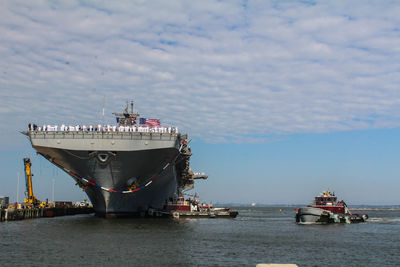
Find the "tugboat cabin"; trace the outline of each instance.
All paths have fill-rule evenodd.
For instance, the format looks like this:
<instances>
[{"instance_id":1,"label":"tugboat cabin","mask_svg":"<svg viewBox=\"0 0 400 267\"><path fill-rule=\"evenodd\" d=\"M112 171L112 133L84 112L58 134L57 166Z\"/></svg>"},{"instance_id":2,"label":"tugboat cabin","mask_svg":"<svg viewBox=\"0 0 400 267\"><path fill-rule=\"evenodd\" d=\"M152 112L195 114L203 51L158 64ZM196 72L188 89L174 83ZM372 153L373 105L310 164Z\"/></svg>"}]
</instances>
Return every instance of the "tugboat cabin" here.
<instances>
[{"instance_id":1,"label":"tugboat cabin","mask_svg":"<svg viewBox=\"0 0 400 267\"><path fill-rule=\"evenodd\" d=\"M328 210L335 213L346 213L346 209L347 207L344 201L337 201L337 198L334 193L332 193L329 191L325 191L318 196L316 196L314 202L310 205L313 207Z\"/></svg>"}]
</instances>

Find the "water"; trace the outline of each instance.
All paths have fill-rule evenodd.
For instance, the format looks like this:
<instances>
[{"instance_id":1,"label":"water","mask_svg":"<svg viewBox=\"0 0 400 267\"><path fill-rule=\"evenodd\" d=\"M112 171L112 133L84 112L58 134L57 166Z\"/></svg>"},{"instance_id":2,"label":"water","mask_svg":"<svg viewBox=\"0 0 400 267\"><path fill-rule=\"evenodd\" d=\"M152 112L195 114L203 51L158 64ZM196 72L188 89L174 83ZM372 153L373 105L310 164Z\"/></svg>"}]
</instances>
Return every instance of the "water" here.
<instances>
[{"instance_id":1,"label":"water","mask_svg":"<svg viewBox=\"0 0 400 267\"><path fill-rule=\"evenodd\" d=\"M258 263L295 263L301 266L400 266L400 209L364 210L370 217L369 222L358 224L310 225L296 225L294 217L294 208L264 207L237 208L239 215L236 219L183 219L176 221L169 219L107 219L97 218L90 215L80 215L7 222L0 223L0 266L174 266L254 266Z\"/></svg>"}]
</instances>

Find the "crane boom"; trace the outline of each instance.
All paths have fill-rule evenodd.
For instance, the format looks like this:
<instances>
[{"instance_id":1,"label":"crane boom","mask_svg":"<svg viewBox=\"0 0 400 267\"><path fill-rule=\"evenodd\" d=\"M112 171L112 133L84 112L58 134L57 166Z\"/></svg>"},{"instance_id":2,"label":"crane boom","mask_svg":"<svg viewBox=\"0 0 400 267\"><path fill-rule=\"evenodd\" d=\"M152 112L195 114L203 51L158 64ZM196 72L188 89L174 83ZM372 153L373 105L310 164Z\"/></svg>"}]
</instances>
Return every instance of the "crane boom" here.
<instances>
[{"instance_id":1,"label":"crane boom","mask_svg":"<svg viewBox=\"0 0 400 267\"><path fill-rule=\"evenodd\" d=\"M24 163L25 174L26 188L26 194L25 203L30 204L37 205L41 202L34 196L33 192L32 177L33 175L31 171L31 162L29 158L25 158L23 159Z\"/></svg>"}]
</instances>

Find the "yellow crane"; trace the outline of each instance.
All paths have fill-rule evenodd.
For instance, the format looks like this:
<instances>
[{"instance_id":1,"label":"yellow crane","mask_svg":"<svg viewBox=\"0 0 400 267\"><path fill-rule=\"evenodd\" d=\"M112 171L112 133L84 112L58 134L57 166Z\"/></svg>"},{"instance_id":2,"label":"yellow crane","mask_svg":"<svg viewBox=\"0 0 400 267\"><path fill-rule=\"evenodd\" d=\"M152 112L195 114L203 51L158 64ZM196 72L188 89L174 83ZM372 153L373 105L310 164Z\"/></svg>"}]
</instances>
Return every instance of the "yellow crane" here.
<instances>
[{"instance_id":1,"label":"yellow crane","mask_svg":"<svg viewBox=\"0 0 400 267\"><path fill-rule=\"evenodd\" d=\"M25 174L26 186L26 197L24 201L27 204L31 204L34 206L42 206L40 202L35 196L33 193L33 189L32 178L33 175L31 171L31 162L29 158L25 158L23 159L24 163Z\"/></svg>"}]
</instances>

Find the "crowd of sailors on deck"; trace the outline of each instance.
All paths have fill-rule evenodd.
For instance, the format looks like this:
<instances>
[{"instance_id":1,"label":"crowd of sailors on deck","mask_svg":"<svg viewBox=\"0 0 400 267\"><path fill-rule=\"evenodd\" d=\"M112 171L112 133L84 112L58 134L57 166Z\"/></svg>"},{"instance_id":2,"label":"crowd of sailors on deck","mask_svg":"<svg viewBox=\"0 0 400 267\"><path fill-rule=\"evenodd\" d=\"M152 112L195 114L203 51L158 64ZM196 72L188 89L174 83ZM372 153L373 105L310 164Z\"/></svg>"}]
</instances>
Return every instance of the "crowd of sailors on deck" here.
<instances>
[{"instance_id":1,"label":"crowd of sailors on deck","mask_svg":"<svg viewBox=\"0 0 400 267\"><path fill-rule=\"evenodd\" d=\"M144 125L119 126L111 125L100 125L94 126L90 125L86 126L87 125L82 125L68 126L63 124L59 127L56 125L48 125L38 126L35 124L29 124L28 127L30 131L53 132L61 131L62 132L122 132L131 132L154 133L178 133L178 127L151 127Z\"/></svg>"}]
</instances>

